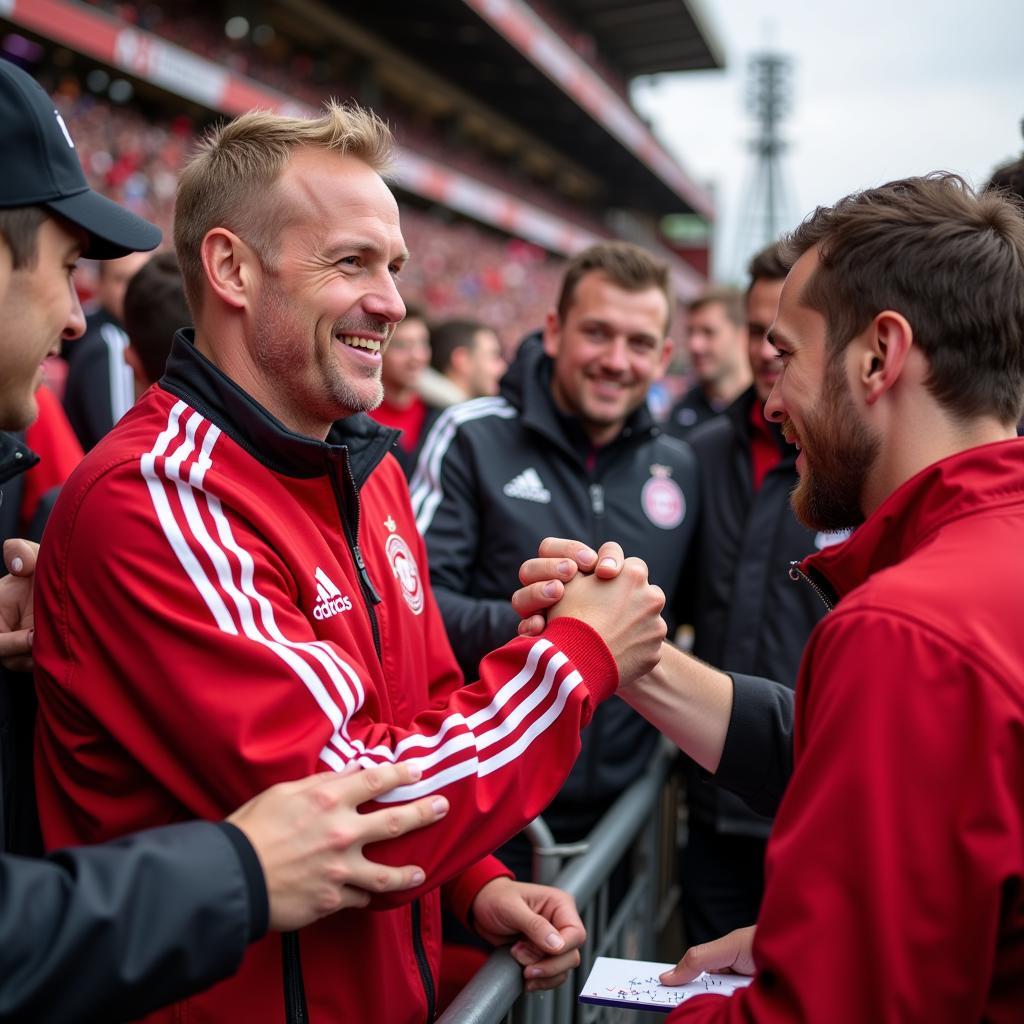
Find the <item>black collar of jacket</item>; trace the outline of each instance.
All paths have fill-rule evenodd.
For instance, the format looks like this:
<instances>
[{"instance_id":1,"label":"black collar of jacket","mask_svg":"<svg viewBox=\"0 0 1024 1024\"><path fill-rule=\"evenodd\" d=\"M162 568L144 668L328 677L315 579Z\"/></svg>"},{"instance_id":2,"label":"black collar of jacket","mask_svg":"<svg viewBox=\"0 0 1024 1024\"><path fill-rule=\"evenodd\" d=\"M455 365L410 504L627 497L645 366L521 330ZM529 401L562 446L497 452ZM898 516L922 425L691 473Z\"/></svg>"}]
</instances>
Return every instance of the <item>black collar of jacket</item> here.
<instances>
[{"instance_id":1,"label":"black collar of jacket","mask_svg":"<svg viewBox=\"0 0 1024 1024\"><path fill-rule=\"evenodd\" d=\"M501 381L501 395L520 411L521 422L578 458L590 447L590 442L577 417L563 413L558 409L553 396L551 383L553 360L544 353L541 332L536 332L523 339L511 367ZM618 436L604 448L610 448L621 443L631 443L656 435L660 431L645 401L630 415Z\"/></svg>"},{"instance_id":2,"label":"black collar of jacket","mask_svg":"<svg viewBox=\"0 0 1024 1024\"><path fill-rule=\"evenodd\" d=\"M5 430L0 430L0 483L5 483L39 463L39 457L22 439L19 434L12 434Z\"/></svg>"},{"instance_id":3,"label":"black collar of jacket","mask_svg":"<svg viewBox=\"0 0 1024 1024\"><path fill-rule=\"evenodd\" d=\"M741 441L745 449L750 450L750 435L752 428L750 421L753 406L758 400L756 388L752 385L729 405L721 414L728 417L732 424L735 433ZM766 421L771 435L774 439L781 455L780 465L785 466L795 465L797 454L796 447L785 441L780 425L772 421Z\"/></svg>"},{"instance_id":4,"label":"black collar of jacket","mask_svg":"<svg viewBox=\"0 0 1024 1024\"><path fill-rule=\"evenodd\" d=\"M0 432L0 485L5 483L34 466L40 461L39 457L24 444L19 435L8 432Z\"/></svg>"},{"instance_id":5,"label":"black collar of jacket","mask_svg":"<svg viewBox=\"0 0 1024 1024\"><path fill-rule=\"evenodd\" d=\"M334 422L325 442L299 434L288 429L195 348L193 329L181 329L175 336L160 387L181 398L213 422L258 461L275 472L297 478L309 478L324 474L333 463L348 461L357 488L362 485L397 440L399 431L383 427L362 413Z\"/></svg>"}]
</instances>

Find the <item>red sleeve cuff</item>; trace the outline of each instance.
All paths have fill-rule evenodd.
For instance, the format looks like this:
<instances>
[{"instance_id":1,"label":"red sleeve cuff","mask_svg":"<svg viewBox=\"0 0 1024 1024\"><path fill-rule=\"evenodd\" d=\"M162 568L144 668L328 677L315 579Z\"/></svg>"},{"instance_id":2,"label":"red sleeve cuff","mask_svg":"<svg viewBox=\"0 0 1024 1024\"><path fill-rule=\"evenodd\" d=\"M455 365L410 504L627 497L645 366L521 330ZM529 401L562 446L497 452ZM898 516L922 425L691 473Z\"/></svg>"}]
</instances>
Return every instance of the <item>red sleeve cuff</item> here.
<instances>
[{"instance_id":1,"label":"red sleeve cuff","mask_svg":"<svg viewBox=\"0 0 1024 1024\"><path fill-rule=\"evenodd\" d=\"M513 872L494 856L490 855L480 860L442 886L442 896L446 905L465 926L470 927L470 908L477 895L484 885L496 878L503 877L514 878Z\"/></svg>"},{"instance_id":2,"label":"red sleeve cuff","mask_svg":"<svg viewBox=\"0 0 1024 1024\"><path fill-rule=\"evenodd\" d=\"M593 700L582 724L586 725L597 705L615 693L619 683L618 668L610 650L599 633L582 620L569 617L560 617L551 622L542 635L568 656L580 674Z\"/></svg>"}]
</instances>

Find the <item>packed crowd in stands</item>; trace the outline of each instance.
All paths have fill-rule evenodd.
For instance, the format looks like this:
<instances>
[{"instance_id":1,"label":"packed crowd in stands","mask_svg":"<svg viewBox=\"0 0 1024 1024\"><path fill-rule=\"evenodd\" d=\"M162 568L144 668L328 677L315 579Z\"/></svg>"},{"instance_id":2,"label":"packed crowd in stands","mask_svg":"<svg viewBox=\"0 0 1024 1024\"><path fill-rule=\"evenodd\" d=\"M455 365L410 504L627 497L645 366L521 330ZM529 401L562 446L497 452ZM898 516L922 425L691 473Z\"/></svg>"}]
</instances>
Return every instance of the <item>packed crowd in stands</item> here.
<instances>
[{"instance_id":1,"label":"packed crowd in stands","mask_svg":"<svg viewBox=\"0 0 1024 1024\"><path fill-rule=\"evenodd\" d=\"M121 20L166 39L229 70L249 77L295 100L318 109L326 97L359 97L363 94L351 71L334 48L315 55L264 26L254 26L243 38L231 39L225 35L224 26L203 4L191 0L175 5L173 18L157 5L120 4L92 0L93 4ZM449 129L440 138L434 126L387 95L375 95L371 105L390 124L400 143L510 195L514 195L554 215L599 234L607 233L598 218L585 208L569 202L516 168L514 162L496 160Z\"/></svg>"},{"instance_id":2,"label":"packed crowd in stands","mask_svg":"<svg viewBox=\"0 0 1024 1024\"><path fill-rule=\"evenodd\" d=\"M403 296L427 308L432 320L471 315L494 324L505 346L513 348L525 334L539 326L555 292L561 261L528 242L501 236L475 224L426 211L407 202L402 204L403 229L414 257L403 275ZM90 93L77 78L64 74L57 84L56 96L64 118L77 126L77 146L92 187L160 226L169 238L178 173L195 142L197 127L186 114L156 120L129 106L117 106ZM90 288L88 274L81 279L87 298Z\"/></svg>"}]
</instances>

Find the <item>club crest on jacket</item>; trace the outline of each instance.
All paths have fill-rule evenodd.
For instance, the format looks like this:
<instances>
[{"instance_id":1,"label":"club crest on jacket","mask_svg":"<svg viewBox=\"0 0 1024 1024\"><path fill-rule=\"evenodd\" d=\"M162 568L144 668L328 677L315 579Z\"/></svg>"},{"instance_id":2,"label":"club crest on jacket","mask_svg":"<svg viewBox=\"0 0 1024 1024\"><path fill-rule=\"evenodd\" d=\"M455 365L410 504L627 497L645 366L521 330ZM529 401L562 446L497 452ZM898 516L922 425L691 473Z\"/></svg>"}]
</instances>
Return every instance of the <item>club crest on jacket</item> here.
<instances>
[{"instance_id":1,"label":"club crest on jacket","mask_svg":"<svg viewBox=\"0 0 1024 1024\"><path fill-rule=\"evenodd\" d=\"M671 467L654 463L650 468L651 476L644 485L641 492L641 502L644 513L652 524L662 529L674 529L682 523L686 514L686 504L684 495L678 484L671 477Z\"/></svg>"},{"instance_id":2,"label":"club crest on jacket","mask_svg":"<svg viewBox=\"0 0 1024 1024\"><path fill-rule=\"evenodd\" d=\"M402 595L411 611L416 615L421 614L424 606L424 591L420 572L412 551L407 543L396 531L396 524L390 515L384 524L390 532L385 544L385 552L393 573L400 584Z\"/></svg>"}]
</instances>

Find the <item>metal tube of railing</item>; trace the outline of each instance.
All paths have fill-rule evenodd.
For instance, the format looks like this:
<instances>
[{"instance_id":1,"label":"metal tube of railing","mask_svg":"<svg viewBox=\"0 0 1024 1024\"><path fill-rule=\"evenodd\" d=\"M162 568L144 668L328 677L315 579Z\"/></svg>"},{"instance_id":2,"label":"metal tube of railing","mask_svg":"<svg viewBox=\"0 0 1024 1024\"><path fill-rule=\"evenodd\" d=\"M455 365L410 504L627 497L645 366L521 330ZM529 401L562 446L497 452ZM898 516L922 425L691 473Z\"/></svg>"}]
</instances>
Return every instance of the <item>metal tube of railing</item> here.
<instances>
[{"instance_id":1,"label":"metal tube of railing","mask_svg":"<svg viewBox=\"0 0 1024 1024\"><path fill-rule=\"evenodd\" d=\"M657 807L659 794L674 756L674 748L669 745L660 745L645 775L626 789L587 838L588 851L568 865L552 884L572 895L581 907L588 903L631 843L635 841L643 823ZM522 969L505 948L494 952L439 1018L438 1024L495 1024L510 1010L522 991Z\"/></svg>"},{"instance_id":2,"label":"metal tube of railing","mask_svg":"<svg viewBox=\"0 0 1024 1024\"><path fill-rule=\"evenodd\" d=\"M658 796L672 760L672 752L660 746L647 772L624 792L587 837L589 849L586 855L570 863L553 884L574 896L579 905L588 902L626 850L635 840L643 824L657 805Z\"/></svg>"}]
</instances>

